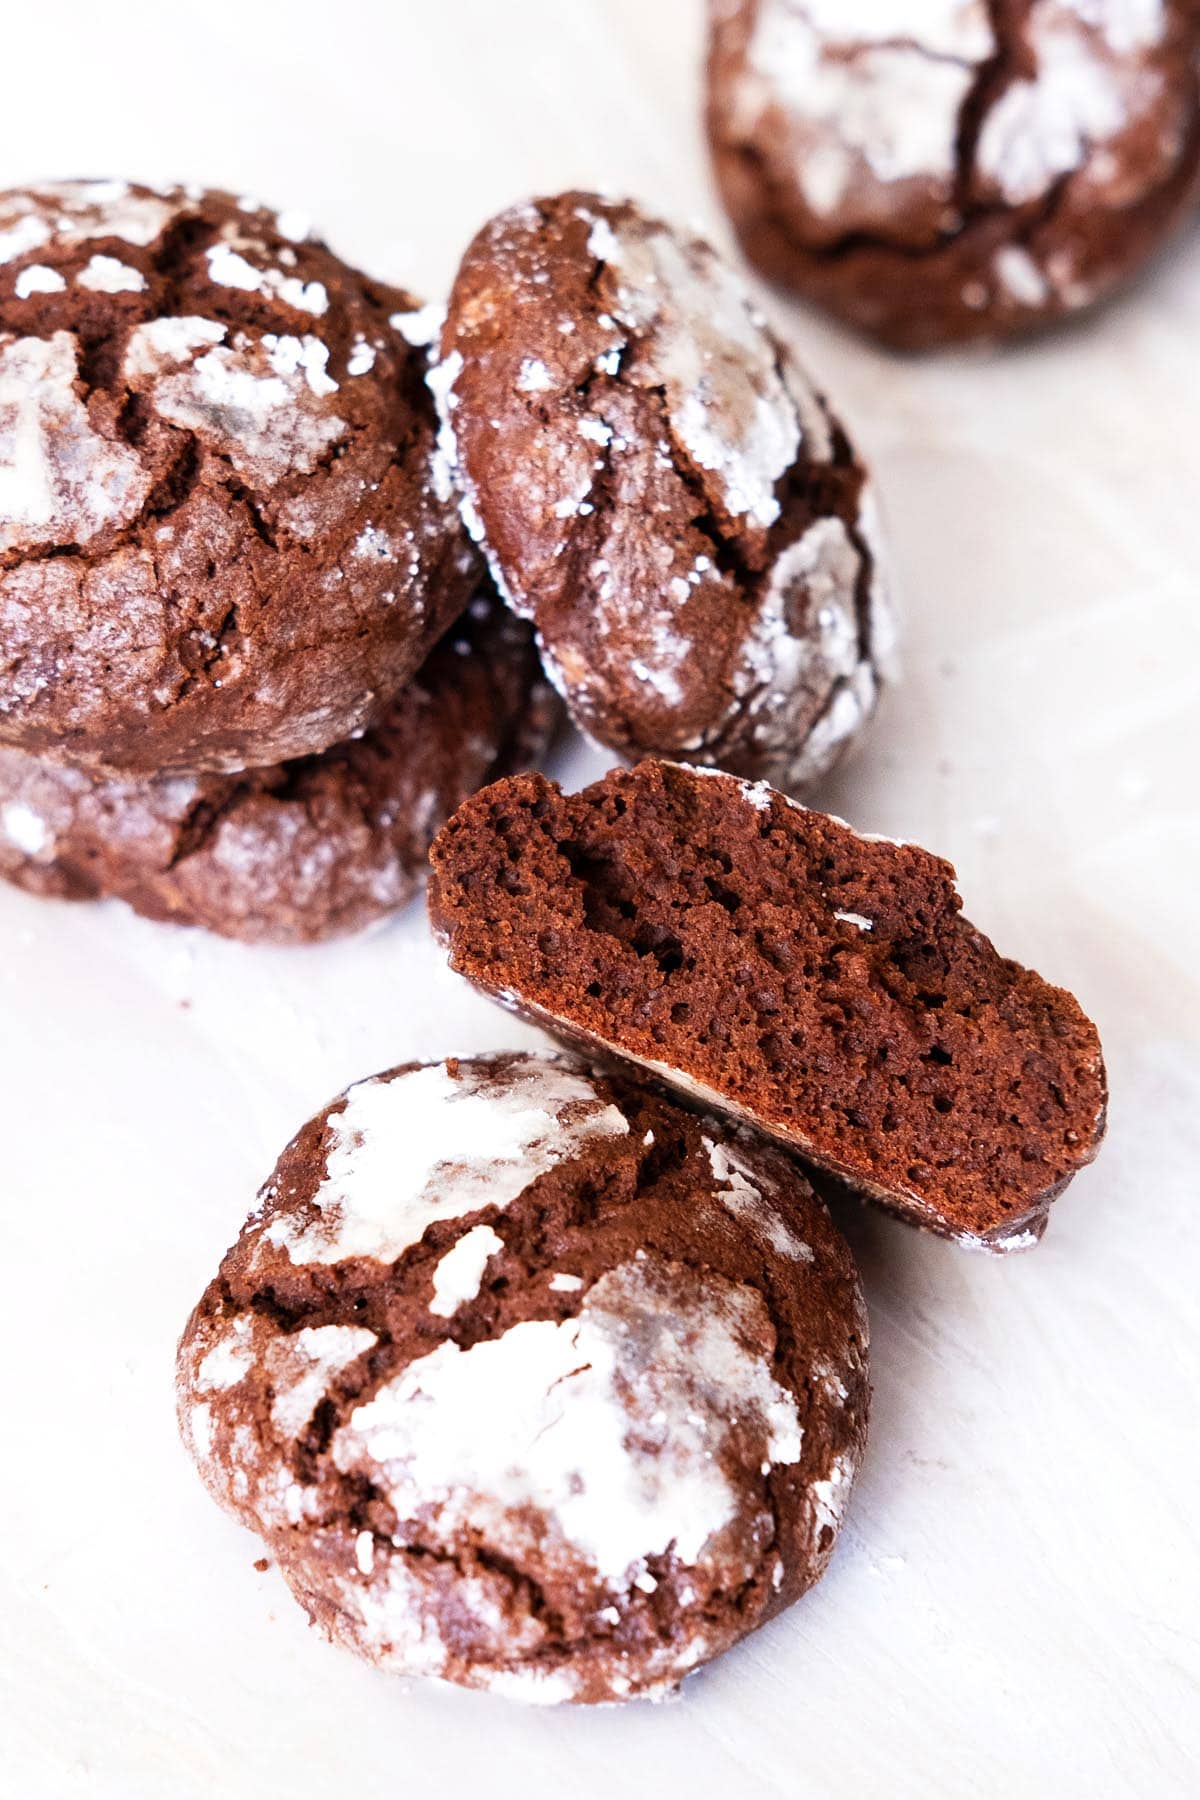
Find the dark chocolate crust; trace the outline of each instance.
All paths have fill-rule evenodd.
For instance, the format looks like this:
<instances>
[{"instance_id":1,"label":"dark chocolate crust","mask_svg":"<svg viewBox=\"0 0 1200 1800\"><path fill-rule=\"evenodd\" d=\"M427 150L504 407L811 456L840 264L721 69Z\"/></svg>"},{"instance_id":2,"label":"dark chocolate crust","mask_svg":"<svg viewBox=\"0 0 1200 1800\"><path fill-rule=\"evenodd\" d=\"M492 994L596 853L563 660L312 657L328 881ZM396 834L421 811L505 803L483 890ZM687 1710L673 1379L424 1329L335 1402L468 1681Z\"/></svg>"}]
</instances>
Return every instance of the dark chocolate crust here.
<instances>
[{"instance_id":1,"label":"dark chocolate crust","mask_svg":"<svg viewBox=\"0 0 1200 1800\"><path fill-rule=\"evenodd\" d=\"M856 38L853 10L830 25L785 0L710 0L707 123L716 176L728 213L748 258L772 278L895 348L914 350L1029 333L1101 301L1130 281L1195 210L1200 190L1200 16L1191 0L1165 0L1160 20L1061 0L991 0L963 6L936 31L919 22L888 40L879 30ZM864 122L881 149L875 159L856 137Z\"/></svg>"},{"instance_id":2,"label":"dark chocolate crust","mask_svg":"<svg viewBox=\"0 0 1200 1800\"><path fill-rule=\"evenodd\" d=\"M120 898L148 917L197 926L246 941L311 942L361 929L407 904L425 875L428 847L438 828L461 801L487 781L531 766L544 753L561 717L561 707L541 673L531 631L484 591L375 725L359 738L316 756L238 775L170 776L138 781L61 768L0 747L0 875L35 894L66 899Z\"/></svg>"},{"instance_id":3,"label":"dark chocolate crust","mask_svg":"<svg viewBox=\"0 0 1200 1800\"><path fill-rule=\"evenodd\" d=\"M376 1663L535 1701L599 1702L662 1692L796 1599L825 1569L865 1443L868 1401L866 1314L847 1246L789 1157L724 1122L699 1116L629 1076L599 1077L571 1058L508 1054L395 1070L352 1088L297 1133L186 1327L177 1359L180 1430L213 1497L264 1539L294 1593L325 1634ZM385 1206L373 1181L357 1189L364 1157L391 1167L390 1130L405 1168ZM446 1274L483 1239L470 1276L447 1293ZM489 1390L485 1371L511 1355L502 1394ZM489 1161L493 1122L502 1157Z\"/></svg>"},{"instance_id":4,"label":"dark chocolate crust","mask_svg":"<svg viewBox=\"0 0 1200 1800\"><path fill-rule=\"evenodd\" d=\"M423 377L427 349L409 342L419 303L356 272L292 221L220 193L151 190L111 181L43 187L0 195L0 744L59 762L133 774L239 770L321 751L375 722L470 598L478 569L435 454L435 419Z\"/></svg>"},{"instance_id":5,"label":"dark chocolate crust","mask_svg":"<svg viewBox=\"0 0 1200 1800\"><path fill-rule=\"evenodd\" d=\"M709 247L626 203L573 191L512 208L486 224L467 250L454 283L432 383L464 496L464 515L514 608L536 624L547 667L584 732L623 754L661 753L725 767L796 791L821 778L873 711L880 680L891 673L892 627L880 570L873 504L864 467L839 420L754 309L740 279Z\"/></svg>"},{"instance_id":6,"label":"dark chocolate crust","mask_svg":"<svg viewBox=\"0 0 1200 1800\"><path fill-rule=\"evenodd\" d=\"M962 917L951 865L914 846L861 838L843 823L726 776L648 761L569 797L537 775L495 784L464 805L434 842L429 903L432 922L459 973L567 1040L638 1062L708 1106L728 1109L915 1224L985 1250L1024 1248L1041 1236L1050 1202L1097 1150L1105 1127L1106 1083L1098 1036L1073 997L1005 958Z\"/></svg>"}]
</instances>

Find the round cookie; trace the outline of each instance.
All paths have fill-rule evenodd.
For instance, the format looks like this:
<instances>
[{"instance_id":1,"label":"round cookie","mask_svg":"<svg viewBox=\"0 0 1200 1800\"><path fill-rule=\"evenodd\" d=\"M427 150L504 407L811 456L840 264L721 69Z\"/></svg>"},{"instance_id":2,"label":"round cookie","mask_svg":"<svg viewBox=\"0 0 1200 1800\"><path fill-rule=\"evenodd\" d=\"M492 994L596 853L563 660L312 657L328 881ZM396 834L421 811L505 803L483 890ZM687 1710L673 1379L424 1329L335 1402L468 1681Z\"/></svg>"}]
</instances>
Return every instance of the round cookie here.
<instances>
[{"instance_id":1,"label":"round cookie","mask_svg":"<svg viewBox=\"0 0 1200 1800\"><path fill-rule=\"evenodd\" d=\"M0 748L0 875L37 894L72 899L117 896L148 917L196 925L248 941L303 942L358 930L407 903L425 872L428 844L460 802L491 779L529 767L544 752L561 715L557 699L543 679L530 629L484 592L367 734L313 758L237 775L178 776L139 781L56 767Z\"/></svg>"},{"instance_id":2,"label":"round cookie","mask_svg":"<svg viewBox=\"0 0 1200 1800\"><path fill-rule=\"evenodd\" d=\"M469 599L477 568L435 461L435 422L424 381L423 317L411 296L368 280L307 235L303 221L219 194L89 181L0 195L0 743L64 763L138 774L254 767L322 750L373 723Z\"/></svg>"},{"instance_id":3,"label":"round cookie","mask_svg":"<svg viewBox=\"0 0 1200 1800\"><path fill-rule=\"evenodd\" d=\"M892 346L911 349L1014 335L1091 305L1138 272L1196 203L1200 168L1200 19L1191 0L942 0L908 14L865 0L710 0L708 127L718 183L746 255L764 272Z\"/></svg>"},{"instance_id":4,"label":"round cookie","mask_svg":"<svg viewBox=\"0 0 1200 1800\"><path fill-rule=\"evenodd\" d=\"M296 1135L185 1329L178 1357L179 1420L186 1442L213 1497L264 1538L292 1591L326 1635L389 1670L441 1678L536 1703L611 1701L663 1692L797 1598L825 1569L864 1446L868 1398L866 1312L848 1249L795 1166L778 1152L621 1077L602 1078L572 1059L509 1053L395 1070L352 1087Z\"/></svg>"},{"instance_id":5,"label":"round cookie","mask_svg":"<svg viewBox=\"0 0 1200 1800\"><path fill-rule=\"evenodd\" d=\"M706 244L680 235L632 205L572 192L514 208L486 224L466 253L454 285L433 382L447 451L458 471L466 519L515 609L535 622L549 673L588 735L623 754L660 753L724 767L795 790L822 776L871 711L893 637L878 575L871 502L863 466L838 422L752 307L740 281Z\"/></svg>"}]
</instances>

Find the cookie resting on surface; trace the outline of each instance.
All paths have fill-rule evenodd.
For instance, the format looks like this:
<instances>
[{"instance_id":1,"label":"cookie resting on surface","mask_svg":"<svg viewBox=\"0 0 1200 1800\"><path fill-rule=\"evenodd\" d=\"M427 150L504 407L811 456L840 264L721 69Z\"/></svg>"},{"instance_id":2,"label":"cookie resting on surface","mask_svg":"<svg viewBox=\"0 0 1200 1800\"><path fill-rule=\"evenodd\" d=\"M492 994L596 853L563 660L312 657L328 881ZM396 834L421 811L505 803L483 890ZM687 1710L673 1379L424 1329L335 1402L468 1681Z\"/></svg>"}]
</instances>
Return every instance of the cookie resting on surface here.
<instances>
[{"instance_id":1,"label":"cookie resting on surface","mask_svg":"<svg viewBox=\"0 0 1200 1800\"><path fill-rule=\"evenodd\" d=\"M946 0L906 7L869 0L710 0L708 127L717 178L733 225L747 254L765 273L889 344L912 350L1027 331L1094 304L1135 275L1195 208L1200 192L1200 13L1190 0Z\"/></svg>"},{"instance_id":2,"label":"cookie resting on surface","mask_svg":"<svg viewBox=\"0 0 1200 1800\"><path fill-rule=\"evenodd\" d=\"M1097 1032L1071 996L1001 955L964 919L951 865L915 846L861 837L846 824L729 776L651 760L568 797L539 775L512 778L485 789L462 806L432 845L429 914L456 971L570 1043L627 1058L710 1107L744 1119L908 1221L978 1249L1006 1251L1033 1246L1045 1228L1050 1203L1098 1150L1107 1110L1105 1073Z\"/></svg>"},{"instance_id":3,"label":"cookie resting on surface","mask_svg":"<svg viewBox=\"0 0 1200 1800\"><path fill-rule=\"evenodd\" d=\"M185 1440L213 1497L262 1537L296 1597L327 1636L389 1670L439 1678L534 1703L613 1701L663 1693L796 1599L826 1568L865 1443L868 1398L866 1315L846 1244L790 1159L729 1125L699 1116L637 1081L597 1076L572 1058L505 1053L401 1068L354 1086L296 1135L185 1329L178 1356L179 1419Z\"/></svg>"},{"instance_id":4,"label":"cookie resting on surface","mask_svg":"<svg viewBox=\"0 0 1200 1800\"><path fill-rule=\"evenodd\" d=\"M477 564L435 461L435 418L424 379L423 319L415 299L363 277L308 235L304 221L217 193L103 182L50 185L0 194L0 744L62 763L137 774L241 770L321 751L373 724L472 596Z\"/></svg>"},{"instance_id":5,"label":"cookie resting on surface","mask_svg":"<svg viewBox=\"0 0 1200 1800\"><path fill-rule=\"evenodd\" d=\"M0 747L0 876L40 896L69 899L120 898L150 918L194 925L247 941L310 942L358 930L406 905L425 875L428 848L439 827L462 800L488 780L529 767L544 753L562 714L559 702L542 676L530 628L484 591L375 725L361 737L313 757L237 775L177 776L138 781L61 768Z\"/></svg>"},{"instance_id":6,"label":"cookie resting on surface","mask_svg":"<svg viewBox=\"0 0 1200 1800\"><path fill-rule=\"evenodd\" d=\"M548 671L584 732L622 754L665 753L800 789L824 776L873 711L880 681L893 671L894 632L880 573L874 506L864 466L835 415L755 311L739 277L706 245L624 203L569 192L513 208L487 223L468 249L455 280L432 381L442 423L442 445L464 494L463 515L514 608L536 625Z\"/></svg>"}]
</instances>

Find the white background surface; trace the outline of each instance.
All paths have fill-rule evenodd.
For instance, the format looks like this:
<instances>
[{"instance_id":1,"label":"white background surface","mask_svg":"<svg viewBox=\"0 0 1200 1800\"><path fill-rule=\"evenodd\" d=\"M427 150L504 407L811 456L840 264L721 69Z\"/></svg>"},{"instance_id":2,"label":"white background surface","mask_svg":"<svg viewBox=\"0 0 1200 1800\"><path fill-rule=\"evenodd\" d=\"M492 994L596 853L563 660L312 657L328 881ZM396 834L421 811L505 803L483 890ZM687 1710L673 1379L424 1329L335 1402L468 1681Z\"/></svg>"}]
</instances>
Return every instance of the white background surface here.
<instances>
[{"instance_id":1,"label":"white background surface","mask_svg":"<svg viewBox=\"0 0 1200 1800\"><path fill-rule=\"evenodd\" d=\"M845 1217L869 1286L875 1391L872 1447L832 1571L815 1593L664 1707L552 1715L380 1677L312 1636L274 1573L254 1573L257 1544L212 1508L175 1441L170 1377L176 1334L290 1131L347 1081L401 1059L533 1040L442 970L418 908L388 931L320 951L254 952L99 907L70 909L0 892L0 1089L5 1266L0 1336L6 1474L0 1482L0 1788L16 1800L438 1795L708 1796L1173 1796L1192 1792L1200 1742L1196 1550L1197 1170L1200 1165L1197 718L1200 714L1200 231L1132 301L1052 341L1000 357L899 363L770 301L875 460L908 616L907 681L827 800L861 827L919 839L956 860L969 915L1010 952L1075 990L1102 1027L1113 1082L1112 1128L1101 1159L1058 1204L1042 1248L1006 1263L972 1259L864 1211ZM490 212L525 193L581 183L627 190L724 238L698 134L700 0L340 0L63 3L5 9L0 182L83 173L201 180L311 210L340 250L438 298L468 237ZM571 783L602 768L582 749L563 759Z\"/></svg>"}]
</instances>

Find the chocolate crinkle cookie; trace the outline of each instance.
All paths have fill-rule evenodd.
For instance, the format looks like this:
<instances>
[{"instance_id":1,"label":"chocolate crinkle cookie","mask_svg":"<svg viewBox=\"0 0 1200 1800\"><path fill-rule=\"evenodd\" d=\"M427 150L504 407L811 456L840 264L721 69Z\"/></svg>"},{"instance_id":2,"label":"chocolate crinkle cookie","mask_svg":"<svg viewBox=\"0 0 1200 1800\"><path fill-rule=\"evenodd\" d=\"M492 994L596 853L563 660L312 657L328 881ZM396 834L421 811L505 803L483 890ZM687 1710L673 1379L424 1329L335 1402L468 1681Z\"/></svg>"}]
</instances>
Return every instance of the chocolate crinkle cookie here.
<instances>
[{"instance_id":1,"label":"chocolate crinkle cookie","mask_svg":"<svg viewBox=\"0 0 1200 1800\"><path fill-rule=\"evenodd\" d=\"M726 767L794 789L821 777L873 710L881 671L889 669L893 633L881 586L872 502L863 466L838 421L752 306L739 279L704 242L683 236L632 205L571 192L513 208L487 224L469 247L454 284L433 381L442 423L442 442L464 492L464 517L515 610L534 620L547 666L577 723L595 740L624 754L659 752Z\"/></svg>"},{"instance_id":2,"label":"chocolate crinkle cookie","mask_svg":"<svg viewBox=\"0 0 1200 1800\"><path fill-rule=\"evenodd\" d=\"M40 187L0 195L0 744L65 763L138 774L237 770L321 751L375 722L470 597L477 569L448 492L434 480L435 421L426 386L417 301L363 277L307 235L304 221L220 194L101 181Z\"/></svg>"},{"instance_id":3,"label":"chocolate crinkle cookie","mask_svg":"<svg viewBox=\"0 0 1200 1800\"><path fill-rule=\"evenodd\" d=\"M951 865L915 846L860 836L843 822L717 772L646 761L569 797L536 774L499 782L466 802L433 844L429 911L454 967L479 987L572 1043L632 1060L700 1102L744 1120L903 1218L972 1248L999 1253L1032 1247L1045 1229L1050 1203L1097 1153L1105 1125L1107 1090L1098 1032L1072 996L1006 958L963 917Z\"/></svg>"},{"instance_id":4,"label":"chocolate crinkle cookie","mask_svg":"<svg viewBox=\"0 0 1200 1800\"><path fill-rule=\"evenodd\" d=\"M116 896L151 918L203 926L229 937L280 942L312 941L363 928L407 903L425 872L428 844L458 803L486 782L532 765L546 749L561 716L560 704L541 673L530 628L484 591L383 715L362 737L310 758L235 775L168 776L139 780L61 768L0 747L0 876L42 896L76 899Z\"/></svg>"},{"instance_id":5,"label":"chocolate crinkle cookie","mask_svg":"<svg viewBox=\"0 0 1200 1800\"><path fill-rule=\"evenodd\" d=\"M1200 185L1200 15L1193 0L939 0L914 8L868 0L712 0L707 120L717 175L731 219L749 257L765 272L893 346L914 348L1014 334L1091 305L1134 274L1195 206Z\"/></svg>"},{"instance_id":6,"label":"chocolate crinkle cookie","mask_svg":"<svg viewBox=\"0 0 1200 1800\"><path fill-rule=\"evenodd\" d=\"M296 1135L185 1330L178 1357L179 1416L184 1438L213 1497L262 1537L296 1597L327 1636L391 1671L432 1676L535 1703L612 1701L662 1693L796 1599L825 1569L864 1447L868 1401L866 1316L849 1250L788 1158L638 1085L556 1057L507 1054L394 1070L351 1088Z\"/></svg>"}]
</instances>

